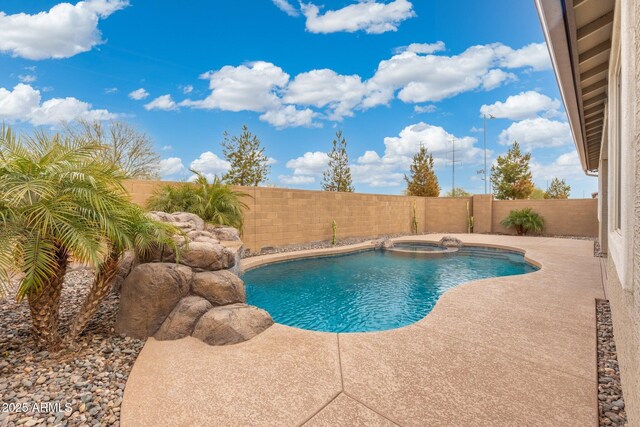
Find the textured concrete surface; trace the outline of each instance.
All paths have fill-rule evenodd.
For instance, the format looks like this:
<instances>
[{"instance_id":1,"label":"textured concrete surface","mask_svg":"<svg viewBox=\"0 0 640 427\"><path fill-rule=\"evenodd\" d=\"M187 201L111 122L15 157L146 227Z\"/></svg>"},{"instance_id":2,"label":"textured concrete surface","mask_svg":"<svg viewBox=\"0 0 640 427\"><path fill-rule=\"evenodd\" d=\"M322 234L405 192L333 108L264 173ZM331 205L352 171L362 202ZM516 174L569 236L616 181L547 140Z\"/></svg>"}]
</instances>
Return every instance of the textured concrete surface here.
<instances>
[{"instance_id":1,"label":"textured concrete surface","mask_svg":"<svg viewBox=\"0 0 640 427\"><path fill-rule=\"evenodd\" d=\"M276 324L251 341L234 346L212 347L190 338L168 342L148 341L134 366L125 391L121 421L123 426L200 425L235 426L508 426L597 426L595 299L603 297L600 269L591 241L487 235L455 235L464 242L516 248L526 252L526 257L542 266L540 271L525 275L488 279L467 283L445 293L432 312L416 324L385 332L334 334L305 331ZM244 267L296 257L292 252L244 260ZM410 239L437 241L443 236L434 234ZM332 250L319 250L318 254L328 254Z\"/></svg>"}]
</instances>

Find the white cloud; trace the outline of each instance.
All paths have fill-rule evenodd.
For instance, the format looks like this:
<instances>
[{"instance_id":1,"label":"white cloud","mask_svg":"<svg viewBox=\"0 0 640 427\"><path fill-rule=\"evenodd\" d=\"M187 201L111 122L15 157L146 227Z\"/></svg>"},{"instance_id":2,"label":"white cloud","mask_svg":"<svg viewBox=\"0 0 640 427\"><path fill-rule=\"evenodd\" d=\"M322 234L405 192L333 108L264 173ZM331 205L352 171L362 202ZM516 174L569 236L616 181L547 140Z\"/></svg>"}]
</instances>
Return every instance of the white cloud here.
<instances>
[{"instance_id":1,"label":"white cloud","mask_svg":"<svg viewBox=\"0 0 640 427\"><path fill-rule=\"evenodd\" d=\"M191 162L190 167L189 168L202 173L210 179L217 175L218 176L224 174L231 167L230 163L211 152L207 151L202 153L197 159Z\"/></svg>"},{"instance_id":2,"label":"white cloud","mask_svg":"<svg viewBox=\"0 0 640 427\"><path fill-rule=\"evenodd\" d=\"M371 150L367 150L362 156L358 157L357 162L362 164L366 164L377 163L381 161L381 159L379 155L375 151Z\"/></svg>"},{"instance_id":3,"label":"white cloud","mask_svg":"<svg viewBox=\"0 0 640 427\"><path fill-rule=\"evenodd\" d=\"M532 119L526 119L512 124L500 133L499 140L500 144L507 145L517 140L523 148L528 151L539 148L556 147L572 143L572 135L568 123L564 122L550 120L546 118L537 117Z\"/></svg>"},{"instance_id":4,"label":"white cloud","mask_svg":"<svg viewBox=\"0 0 640 427\"><path fill-rule=\"evenodd\" d=\"M491 69L483 76L482 81L482 88L488 91L496 88L507 82L513 81L517 81L517 76L512 73L508 73L500 69Z\"/></svg>"},{"instance_id":5,"label":"white cloud","mask_svg":"<svg viewBox=\"0 0 640 427\"><path fill-rule=\"evenodd\" d=\"M309 184L315 182L316 178L313 176L289 175L279 175L279 181L284 184L289 185L300 185Z\"/></svg>"},{"instance_id":6,"label":"white cloud","mask_svg":"<svg viewBox=\"0 0 640 427\"><path fill-rule=\"evenodd\" d=\"M166 145L160 148L162 149L160 150L165 151L170 151L174 148L170 145Z\"/></svg>"},{"instance_id":7,"label":"white cloud","mask_svg":"<svg viewBox=\"0 0 640 427\"><path fill-rule=\"evenodd\" d=\"M423 106L415 105L414 108L414 112L421 114L422 113L431 113L436 112L437 108L434 104L430 104L428 105Z\"/></svg>"},{"instance_id":8,"label":"white cloud","mask_svg":"<svg viewBox=\"0 0 640 427\"><path fill-rule=\"evenodd\" d=\"M111 94L116 93L120 90L116 87L112 87L108 88L105 88L104 91L105 94Z\"/></svg>"},{"instance_id":9,"label":"white cloud","mask_svg":"<svg viewBox=\"0 0 640 427\"><path fill-rule=\"evenodd\" d=\"M398 96L403 102L414 103L433 101L438 101L464 92L481 88L488 89L514 78L512 74L495 72L493 66L496 61L496 53L494 47L489 45L471 47L458 55L449 56L428 54L423 55L408 51L395 55L390 59L381 61L375 74L369 83L376 93L376 89L383 94L377 101L384 104L392 97L395 90L400 89Z\"/></svg>"},{"instance_id":10,"label":"white cloud","mask_svg":"<svg viewBox=\"0 0 640 427\"><path fill-rule=\"evenodd\" d=\"M282 69L269 62L258 61L249 64L236 67L230 66L224 66L220 70L203 73L200 78L208 80L211 94L202 100L185 100L180 104L194 108L213 109L218 109L237 112L244 110L262 112L279 108L281 103L277 91L288 83L290 77Z\"/></svg>"},{"instance_id":11,"label":"white cloud","mask_svg":"<svg viewBox=\"0 0 640 427\"><path fill-rule=\"evenodd\" d=\"M288 15L294 17L299 16L299 12L298 11L293 5L288 2L288 0L272 0L273 2L277 7Z\"/></svg>"},{"instance_id":12,"label":"white cloud","mask_svg":"<svg viewBox=\"0 0 640 427\"><path fill-rule=\"evenodd\" d=\"M303 156L290 160L286 163L286 167L293 170L293 174L296 175L309 176L322 174L327 168L329 160L327 153L317 151L319 152L306 152Z\"/></svg>"},{"instance_id":13,"label":"white cloud","mask_svg":"<svg viewBox=\"0 0 640 427\"><path fill-rule=\"evenodd\" d=\"M283 99L287 103L302 105L308 105L320 108L326 107L330 110L328 119L339 121L346 116L353 116L353 109L359 105L367 93L366 85L362 83L360 76L356 75L340 75L329 69L319 69L299 74L289 84Z\"/></svg>"},{"instance_id":14,"label":"white cloud","mask_svg":"<svg viewBox=\"0 0 640 427\"><path fill-rule=\"evenodd\" d=\"M193 91L194 87L191 85L185 85L187 86L182 86L182 92L185 94L189 94Z\"/></svg>"},{"instance_id":15,"label":"white cloud","mask_svg":"<svg viewBox=\"0 0 640 427\"><path fill-rule=\"evenodd\" d=\"M20 82L28 84L31 83L35 82L37 79L38 78L34 75L30 74L25 74L27 75L18 75L18 78Z\"/></svg>"},{"instance_id":16,"label":"white cloud","mask_svg":"<svg viewBox=\"0 0 640 427\"><path fill-rule=\"evenodd\" d=\"M264 121L274 126L278 129L281 129L289 127L306 126L316 126L313 122L313 118L316 114L310 109L297 110L294 105L288 105L278 109L268 111L259 116L260 120Z\"/></svg>"},{"instance_id":17,"label":"white cloud","mask_svg":"<svg viewBox=\"0 0 640 427\"><path fill-rule=\"evenodd\" d=\"M438 41L434 43L413 43L407 46L400 47L394 50L397 55L404 52L411 52L421 54L431 54L440 51L445 50L445 43L442 41Z\"/></svg>"},{"instance_id":18,"label":"white cloud","mask_svg":"<svg viewBox=\"0 0 640 427\"><path fill-rule=\"evenodd\" d=\"M159 173L162 178L167 176L174 175L184 170L184 166L182 162L181 158L175 157L171 157L169 158L160 160L159 165Z\"/></svg>"},{"instance_id":19,"label":"white cloud","mask_svg":"<svg viewBox=\"0 0 640 427\"><path fill-rule=\"evenodd\" d=\"M95 46L102 43L101 34L98 28L99 20L105 18L128 5L128 0L89 0L81 1L74 5L67 3L61 3L54 6L47 12L42 12L32 15L24 13L9 15L0 11L0 52L8 53L15 57L37 60L52 58L67 58L90 50Z\"/></svg>"},{"instance_id":20,"label":"white cloud","mask_svg":"<svg viewBox=\"0 0 640 427\"><path fill-rule=\"evenodd\" d=\"M53 98L41 103L41 96L40 91L22 83L15 86L12 91L0 87L0 121L12 122L17 121L28 122L34 125L53 125L78 119L95 120L112 120L118 116L104 109L92 109L92 105L72 97L62 98Z\"/></svg>"},{"instance_id":21,"label":"white cloud","mask_svg":"<svg viewBox=\"0 0 640 427\"><path fill-rule=\"evenodd\" d=\"M149 94L144 88L140 88L133 91L128 94L129 98L133 99L134 100L141 100L146 98L150 95Z\"/></svg>"},{"instance_id":22,"label":"white cloud","mask_svg":"<svg viewBox=\"0 0 640 427\"><path fill-rule=\"evenodd\" d=\"M397 31L398 26L402 21L416 16L412 3L406 0L395 0L388 3L379 3L373 0L362 0L357 3L349 5L341 9L327 11L320 15L320 8L314 4L308 3L301 3L302 14L306 17L306 29L313 33L326 33L363 31L370 34L378 34L390 31Z\"/></svg>"},{"instance_id":23,"label":"white cloud","mask_svg":"<svg viewBox=\"0 0 640 427\"><path fill-rule=\"evenodd\" d=\"M580 178L584 176L584 173L581 167L580 161L576 150L572 150L560 155L551 164L545 164L539 163L533 159L530 164L532 174L535 180L550 180L555 177L562 179L576 178Z\"/></svg>"},{"instance_id":24,"label":"white cloud","mask_svg":"<svg viewBox=\"0 0 640 427\"><path fill-rule=\"evenodd\" d=\"M546 43L532 43L517 50L515 50L507 46L501 45L498 46L498 53L500 57L500 65L509 68L522 68L529 67L537 71L551 69L551 61Z\"/></svg>"},{"instance_id":25,"label":"white cloud","mask_svg":"<svg viewBox=\"0 0 640 427\"><path fill-rule=\"evenodd\" d=\"M556 115L561 105L560 101L534 91L521 92L517 95L509 96L504 102L498 101L490 105L483 105L480 109L481 114L490 114L497 118L504 118L512 120L519 120L529 118L534 118L540 113L547 115Z\"/></svg>"},{"instance_id":26,"label":"white cloud","mask_svg":"<svg viewBox=\"0 0 640 427\"><path fill-rule=\"evenodd\" d=\"M322 176L323 172L327 169L329 158L326 153L318 151L319 152L307 152L303 154L303 156L286 161L286 167L292 170L292 175L279 175L279 181L288 185L300 185L313 183Z\"/></svg>"},{"instance_id":27,"label":"white cloud","mask_svg":"<svg viewBox=\"0 0 640 427\"><path fill-rule=\"evenodd\" d=\"M169 111L177 109L177 104L173 100L169 94L159 96L150 102L144 105L145 110L158 110Z\"/></svg>"}]
</instances>

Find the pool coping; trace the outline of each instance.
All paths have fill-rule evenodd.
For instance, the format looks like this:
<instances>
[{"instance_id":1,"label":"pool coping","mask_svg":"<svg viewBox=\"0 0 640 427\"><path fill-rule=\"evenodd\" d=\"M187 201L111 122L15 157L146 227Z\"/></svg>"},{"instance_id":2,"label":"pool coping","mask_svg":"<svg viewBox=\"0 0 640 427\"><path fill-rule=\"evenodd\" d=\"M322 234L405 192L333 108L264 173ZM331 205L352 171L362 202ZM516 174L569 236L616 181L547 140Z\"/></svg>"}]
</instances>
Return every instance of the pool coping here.
<instances>
[{"instance_id":1,"label":"pool coping","mask_svg":"<svg viewBox=\"0 0 640 427\"><path fill-rule=\"evenodd\" d=\"M527 260L541 269L532 273L470 281L444 292L430 313L414 324L385 331L357 333L333 333L310 331L277 324L251 340L234 346L212 347L190 337L174 341L149 339L135 364L125 390L121 421L123 426L192 425L204 424L231 425L331 426L359 424L421 426L429 419L440 425L598 425L597 389L595 299L604 297L598 260L593 257L591 242L563 239L457 234L469 246L490 247L523 253ZM373 247L373 240L355 245L267 255L245 259L252 266L304 257L339 255ZM442 234L400 237L412 241L437 241Z\"/></svg>"},{"instance_id":2,"label":"pool coping","mask_svg":"<svg viewBox=\"0 0 640 427\"><path fill-rule=\"evenodd\" d=\"M274 254L261 255L242 259L240 263L240 269L242 272L267 265L282 262L299 260L304 259L348 254L366 250L374 249L378 240L371 240L355 244L326 248L311 249L278 253ZM511 246L495 244L474 243L472 244L463 244L463 247L473 247L497 249L518 253L523 256L525 261L537 268L542 270L542 263L529 257L526 250L515 246ZM390 241L400 243L412 243L416 242L433 243L437 244L439 240L424 239L431 235L421 235L419 236L403 236L390 239ZM398 250L395 252L405 252L409 253L412 251L406 251ZM456 252L447 252L451 254Z\"/></svg>"}]
</instances>

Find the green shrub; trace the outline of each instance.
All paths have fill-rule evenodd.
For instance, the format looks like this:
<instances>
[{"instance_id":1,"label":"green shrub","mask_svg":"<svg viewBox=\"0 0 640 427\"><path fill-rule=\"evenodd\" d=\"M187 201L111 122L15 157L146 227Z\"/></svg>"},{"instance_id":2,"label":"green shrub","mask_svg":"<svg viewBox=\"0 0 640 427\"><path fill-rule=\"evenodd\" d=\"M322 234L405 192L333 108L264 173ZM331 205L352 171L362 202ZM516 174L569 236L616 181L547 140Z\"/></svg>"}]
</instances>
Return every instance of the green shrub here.
<instances>
[{"instance_id":1,"label":"green shrub","mask_svg":"<svg viewBox=\"0 0 640 427\"><path fill-rule=\"evenodd\" d=\"M241 231L243 226L243 210L248 207L242 199L250 196L245 193L233 190L229 185L225 184L216 176L210 184L205 176L198 172L193 171L196 175L196 180L192 183L185 183L162 186L152 194L147 203L147 209L168 212L189 212L200 216L204 221L216 225L225 225L234 227Z\"/></svg>"},{"instance_id":2,"label":"green shrub","mask_svg":"<svg viewBox=\"0 0 640 427\"><path fill-rule=\"evenodd\" d=\"M508 228L515 228L517 235L525 235L531 232L538 234L543 230L544 224L544 219L530 208L525 208L521 210L512 210L508 217L507 217L501 221L501 225Z\"/></svg>"}]
</instances>

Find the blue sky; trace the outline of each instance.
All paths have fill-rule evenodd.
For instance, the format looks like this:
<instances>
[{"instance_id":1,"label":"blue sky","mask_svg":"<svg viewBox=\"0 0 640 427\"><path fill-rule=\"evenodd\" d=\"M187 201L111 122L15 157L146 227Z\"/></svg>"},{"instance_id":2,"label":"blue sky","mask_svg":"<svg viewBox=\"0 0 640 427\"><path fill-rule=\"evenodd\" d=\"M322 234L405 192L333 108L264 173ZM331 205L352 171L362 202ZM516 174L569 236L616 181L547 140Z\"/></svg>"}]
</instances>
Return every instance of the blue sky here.
<instances>
[{"instance_id":1,"label":"blue sky","mask_svg":"<svg viewBox=\"0 0 640 427\"><path fill-rule=\"evenodd\" d=\"M222 174L226 167L219 144L224 130L236 135L244 123L261 139L272 162L270 185L318 190L334 133L341 129L346 139L357 192L400 194L406 188L402 178L413 154L422 142L434 155L443 193L451 188L451 138L456 138L456 185L480 194L485 186L476 171L483 168L482 111L497 117L487 122L489 162L507 150L507 144L516 139L533 154L532 168L537 185L544 189L553 176L564 178L572 185L572 197L590 196L598 184L581 172L533 2L498 0L489 1L383 0L373 1L306 0L302 2L279 0L194 0L187 2L140 0L89 0L82 2L3 0L0 11L0 119L26 132L37 125L54 130L60 121L78 118L105 120L116 118L126 120L152 137L164 161L158 166L166 179L188 179L190 166L209 174Z\"/></svg>"}]
</instances>

